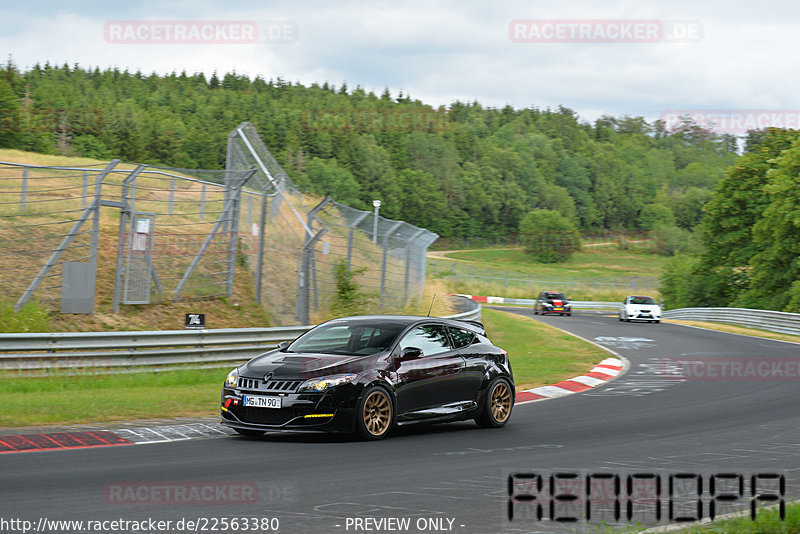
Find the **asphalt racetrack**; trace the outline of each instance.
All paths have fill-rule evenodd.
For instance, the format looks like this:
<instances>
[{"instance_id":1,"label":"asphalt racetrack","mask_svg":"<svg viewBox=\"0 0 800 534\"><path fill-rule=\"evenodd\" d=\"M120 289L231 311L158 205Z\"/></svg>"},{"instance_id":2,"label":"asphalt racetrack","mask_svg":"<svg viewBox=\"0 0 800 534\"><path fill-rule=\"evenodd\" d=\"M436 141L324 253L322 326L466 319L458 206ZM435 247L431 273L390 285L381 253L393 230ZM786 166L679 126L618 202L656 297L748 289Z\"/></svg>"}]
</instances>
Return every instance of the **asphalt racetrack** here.
<instances>
[{"instance_id":1,"label":"asphalt racetrack","mask_svg":"<svg viewBox=\"0 0 800 534\"><path fill-rule=\"evenodd\" d=\"M639 521L664 524L673 519L708 515L713 501L716 513L749 509L753 484L766 501L783 491L786 500L800 497L800 396L797 375L800 345L667 324L622 323L611 312L577 311L570 317L534 317L612 349L631 363L627 373L598 388L560 398L517 405L507 428L484 430L470 422L400 430L381 442L362 442L334 436L272 434L262 438L224 436L163 443L70 450L0 454L0 532L22 532L23 521L40 532L137 532L276 532L295 533L396 532L589 532L597 526L582 515L588 499L594 521L623 525ZM583 486L587 478L597 485L592 495L558 500L546 489L549 483ZM55 530L53 520L94 521ZM582 517L577 523L548 521L552 512L564 518ZM712 501L712 475L717 497L725 486L730 497ZM649 501L641 496L657 486L662 490ZM507 308L510 312L534 316L528 310ZM630 520L626 515L628 501L634 503Z\"/></svg>"}]
</instances>

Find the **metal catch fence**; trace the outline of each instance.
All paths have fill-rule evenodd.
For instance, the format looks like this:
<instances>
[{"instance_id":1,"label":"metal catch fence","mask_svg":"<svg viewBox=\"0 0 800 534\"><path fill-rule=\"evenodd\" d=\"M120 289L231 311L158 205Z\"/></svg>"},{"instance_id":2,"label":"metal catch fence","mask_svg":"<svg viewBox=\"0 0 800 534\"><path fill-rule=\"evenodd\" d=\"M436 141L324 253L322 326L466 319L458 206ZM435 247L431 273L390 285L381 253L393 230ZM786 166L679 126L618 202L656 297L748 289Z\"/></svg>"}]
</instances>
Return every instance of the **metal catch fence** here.
<instances>
[{"instance_id":1,"label":"metal catch fence","mask_svg":"<svg viewBox=\"0 0 800 534\"><path fill-rule=\"evenodd\" d=\"M14 301L18 309L35 296L42 304L61 307L62 312L93 313L95 295L111 300L115 311L123 304L144 304L157 301L218 296L231 293L236 253L236 220L241 189L252 174L253 170L235 172L176 169L125 163L115 159L103 167L51 167L0 162L0 258L0 290L3 297Z\"/></svg>"},{"instance_id":2,"label":"metal catch fence","mask_svg":"<svg viewBox=\"0 0 800 534\"><path fill-rule=\"evenodd\" d=\"M269 308L275 324L310 324L313 311L327 309L336 290L333 270L339 262L365 269L356 279L365 292L377 295L383 304L396 309L423 292L425 275L425 251L438 235L399 221L393 221L325 199L303 196L266 148L252 125L244 122L229 135L226 170L188 170L114 161L104 165L57 167L0 162L0 298L14 303L18 310L34 297L45 306L69 313L93 313L96 297L110 303L115 313L123 305L145 304L166 300L209 298L232 294L237 266L253 273L256 301Z\"/></svg>"},{"instance_id":3,"label":"metal catch fence","mask_svg":"<svg viewBox=\"0 0 800 534\"><path fill-rule=\"evenodd\" d=\"M270 310L274 317L285 322L291 317L301 324L311 323L315 312L328 310L337 291L335 275L336 266L343 263L355 274L354 280L365 294L374 296L387 309L398 309L412 299L421 297L425 281L426 256L427 247L438 238L437 234L401 221L387 219L375 213L356 209L339 203L330 198L320 199L303 195L270 153L251 124L243 122L229 135L227 169L233 171L255 168L254 178L244 187L243 196L247 216L240 218L241 249L253 274L257 300L270 299ZM262 252L269 249L268 258Z\"/></svg>"}]
</instances>

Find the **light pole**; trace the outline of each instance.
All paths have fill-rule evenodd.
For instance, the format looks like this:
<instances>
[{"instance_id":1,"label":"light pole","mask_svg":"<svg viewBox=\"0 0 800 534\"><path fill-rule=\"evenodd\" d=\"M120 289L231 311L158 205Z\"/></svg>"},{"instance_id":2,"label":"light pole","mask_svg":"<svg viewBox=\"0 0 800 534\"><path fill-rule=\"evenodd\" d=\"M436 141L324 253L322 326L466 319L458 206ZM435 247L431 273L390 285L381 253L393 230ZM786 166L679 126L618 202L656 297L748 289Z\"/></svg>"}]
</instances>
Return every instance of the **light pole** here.
<instances>
[{"instance_id":1,"label":"light pole","mask_svg":"<svg viewBox=\"0 0 800 534\"><path fill-rule=\"evenodd\" d=\"M373 243L377 243L378 221L378 217L379 209L381 205L381 200L373 200L372 202L374 209L374 213L373 236Z\"/></svg>"}]
</instances>

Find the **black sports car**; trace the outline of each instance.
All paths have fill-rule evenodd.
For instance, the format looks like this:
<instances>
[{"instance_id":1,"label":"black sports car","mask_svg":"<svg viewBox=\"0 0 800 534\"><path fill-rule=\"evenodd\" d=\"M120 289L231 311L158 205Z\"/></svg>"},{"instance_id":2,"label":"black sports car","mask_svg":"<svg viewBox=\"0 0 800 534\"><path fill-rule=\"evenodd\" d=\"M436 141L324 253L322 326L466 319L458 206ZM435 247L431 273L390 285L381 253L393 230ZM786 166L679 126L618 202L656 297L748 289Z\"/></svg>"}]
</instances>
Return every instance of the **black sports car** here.
<instances>
[{"instance_id":1,"label":"black sports car","mask_svg":"<svg viewBox=\"0 0 800 534\"><path fill-rule=\"evenodd\" d=\"M508 422L515 398L514 381L507 353L490 342L480 322L406 316L360 316L332 320L315 327L292 342L282 342L277 349L260 355L230 372L222 390L221 422L243 435L260 435L267 431L321 431L356 433L367 439L384 438L392 427L420 423L446 422L473 419L482 427L501 427Z\"/></svg>"},{"instance_id":2,"label":"black sports car","mask_svg":"<svg viewBox=\"0 0 800 534\"><path fill-rule=\"evenodd\" d=\"M555 314L571 316L571 305L566 296L562 293L554 291L542 291L534 304L534 314Z\"/></svg>"}]
</instances>

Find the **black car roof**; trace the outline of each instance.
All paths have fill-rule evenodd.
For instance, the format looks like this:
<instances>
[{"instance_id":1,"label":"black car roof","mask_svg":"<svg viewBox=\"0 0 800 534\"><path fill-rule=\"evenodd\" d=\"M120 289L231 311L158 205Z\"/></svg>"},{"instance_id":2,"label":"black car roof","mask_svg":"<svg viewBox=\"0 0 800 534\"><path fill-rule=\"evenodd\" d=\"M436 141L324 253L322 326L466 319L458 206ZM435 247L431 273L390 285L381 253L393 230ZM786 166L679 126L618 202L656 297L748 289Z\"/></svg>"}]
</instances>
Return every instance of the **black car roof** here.
<instances>
[{"instance_id":1,"label":"black car roof","mask_svg":"<svg viewBox=\"0 0 800 534\"><path fill-rule=\"evenodd\" d=\"M463 328L474 331L485 336L485 329L480 321L450 319L437 317L399 315L366 315L364 316L354 316L337 318L329 320L325 323L331 323L339 321L373 323L382 321L407 326L417 323L426 322L433 322Z\"/></svg>"}]
</instances>

